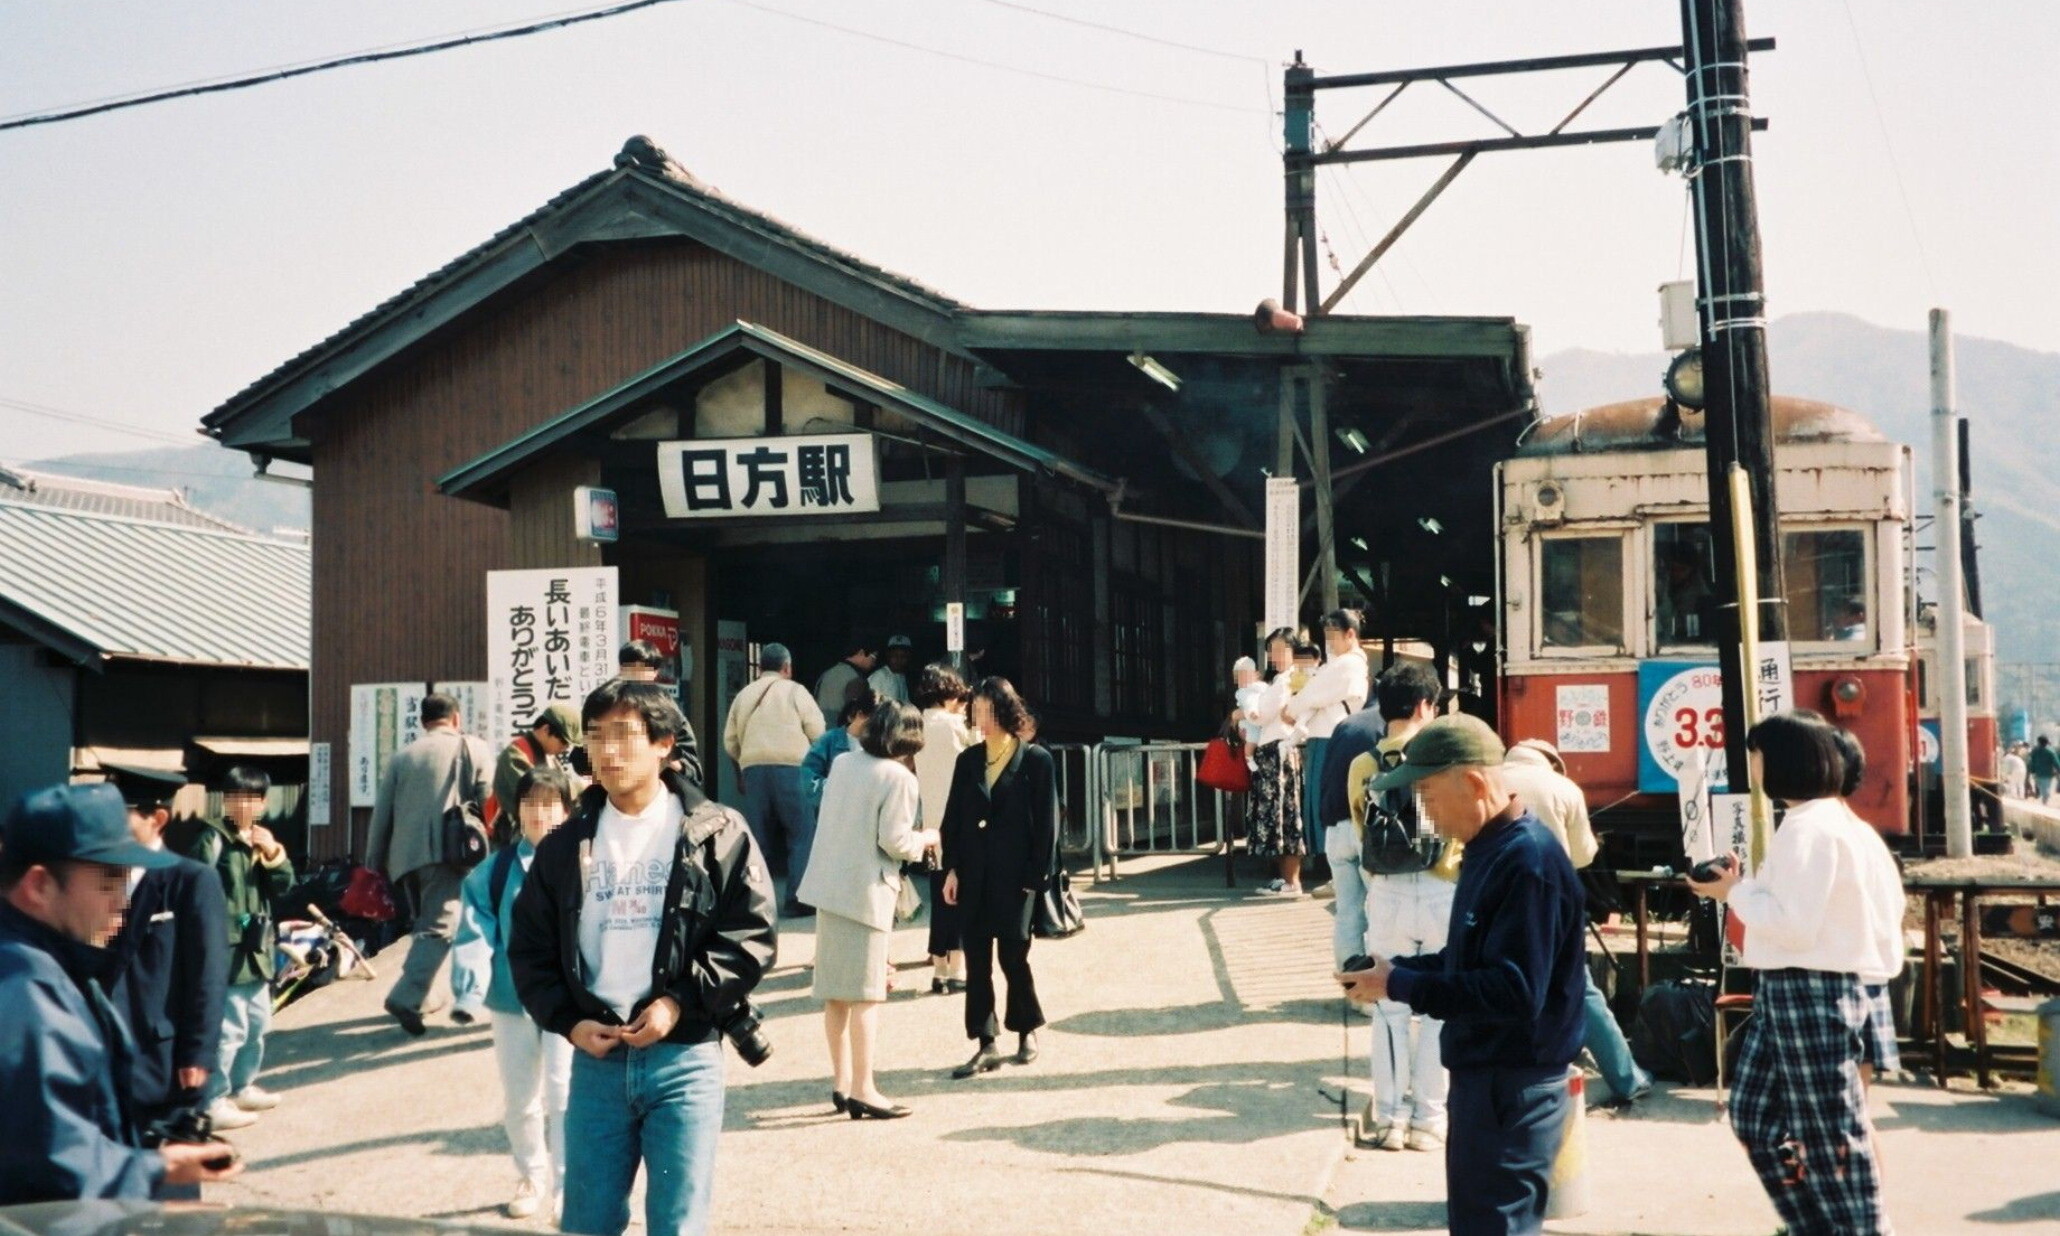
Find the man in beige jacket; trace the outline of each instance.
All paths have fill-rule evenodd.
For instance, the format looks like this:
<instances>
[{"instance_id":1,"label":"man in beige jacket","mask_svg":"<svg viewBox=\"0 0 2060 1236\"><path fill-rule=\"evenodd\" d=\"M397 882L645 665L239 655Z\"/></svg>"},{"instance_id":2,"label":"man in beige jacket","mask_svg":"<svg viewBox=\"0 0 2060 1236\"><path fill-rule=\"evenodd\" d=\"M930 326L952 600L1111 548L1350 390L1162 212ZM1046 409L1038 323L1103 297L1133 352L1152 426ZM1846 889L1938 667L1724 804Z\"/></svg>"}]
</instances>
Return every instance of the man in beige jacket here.
<instances>
[{"instance_id":1,"label":"man in beige jacket","mask_svg":"<svg viewBox=\"0 0 2060 1236\"><path fill-rule=\"evenodd\" d=\"M740 770L744 799L740 807L758 843L770 862L782 850L773 844L776 832L785 836L787 892L783 915L802 918L814 912L797 898L813 841L814 822L804 804L800 783L800 766L814 740L823 734L827 724L813 693L794 681L791 654L782 643L766 643L760 648L760 677L737 694L729 709L723 740L726 753Z\"/></svg>"}]
</instances>

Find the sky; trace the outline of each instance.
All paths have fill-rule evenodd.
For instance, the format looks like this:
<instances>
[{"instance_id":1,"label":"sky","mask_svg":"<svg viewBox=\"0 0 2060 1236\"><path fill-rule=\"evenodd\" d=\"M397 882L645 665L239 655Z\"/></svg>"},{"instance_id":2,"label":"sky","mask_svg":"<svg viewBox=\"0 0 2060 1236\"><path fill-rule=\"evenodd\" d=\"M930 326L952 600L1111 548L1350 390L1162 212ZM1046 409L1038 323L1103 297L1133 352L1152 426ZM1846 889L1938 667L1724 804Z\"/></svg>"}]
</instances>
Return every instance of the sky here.
<instances>
[{"instance_id":1,"label":"sky","mask_svg":"<svg viewBox=\"0 0 2060 1236\"><path fill-rule=\"evenodd\" d=\"M1679 43L1679 7L1656 0L1355 0L1022 0L681 0L564 31L0 134L0 460L189 440L199 417L280 363L610 161L626 137L642 132L729 196L979 307L1243 311L1280 289L1279 71L1299 48L1320 73L1344 73ZM1756 172L1771 313L1831 309L1914 330L1942 303L1962 333L2060 352L2060 148L2045 123L2050 65L2060 58L2060 7L2049 0L1750 0L1749 30L1780 45L1753 60ZM1534 356L1572 347L1641 353L1659 348L1657 284L1692 273L1682 180L1658 172L1647 144L1489 155L1474 163L1343 305L1349 313L1508 315L1532 327ZM242 0L0 0L0 118L557 14L541 0L363 0L323 6ZM1319 180L1319 220L1337 264L1349 268L1443 168L1428 161L1328 169ZM1591 70L1465 84L1468 94L1526 133L1549 128L1608 73ZM1463 139L1501 132L1452 94L1417 86L1369 125L1353 145ZM1680 76L1658 64L1635 70L1575 123L1601 128L1656 124L1682 108ZM1352 127L1379 92L1326 91L1316 119L1333 137ZM1050 14L1122 27L1183 48L1056 20ZM121 435L53 412L141 428Z\"/></svg>"}]
</instances>

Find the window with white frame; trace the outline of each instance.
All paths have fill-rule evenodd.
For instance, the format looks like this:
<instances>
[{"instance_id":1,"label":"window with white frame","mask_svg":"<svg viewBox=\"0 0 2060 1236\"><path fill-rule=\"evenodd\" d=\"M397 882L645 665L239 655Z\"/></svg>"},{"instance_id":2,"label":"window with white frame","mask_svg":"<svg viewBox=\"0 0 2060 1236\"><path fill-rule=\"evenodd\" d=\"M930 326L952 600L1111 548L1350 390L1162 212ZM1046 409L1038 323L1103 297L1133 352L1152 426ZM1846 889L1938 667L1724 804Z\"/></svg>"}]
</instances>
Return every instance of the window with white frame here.
<instances>
[{"instance_id":1,"label":"window with white frame","mask_svg":"<svg viewBox=\"0 0 2060 1236\"><path fill-rule=\"evenodd\" d=\"M1792 643L1833 643L1870 648L1876 642L1867 565L1867 533L1860 527L1784 530L1782 549L1789 636Z\"/></svg>"},{"instance_id":2,"label":"window with white frame","mask_svg":"<svg viewBox=\"0 0 2060 1236\"><path fill-rule=\"evenodd\" d=\"M1590 648L1624 648L1624 603L1623 534L1614 532L1605 534L1553 536L1539 542L1539 647L1544 650Z\"/></svg>"}]
</instances>

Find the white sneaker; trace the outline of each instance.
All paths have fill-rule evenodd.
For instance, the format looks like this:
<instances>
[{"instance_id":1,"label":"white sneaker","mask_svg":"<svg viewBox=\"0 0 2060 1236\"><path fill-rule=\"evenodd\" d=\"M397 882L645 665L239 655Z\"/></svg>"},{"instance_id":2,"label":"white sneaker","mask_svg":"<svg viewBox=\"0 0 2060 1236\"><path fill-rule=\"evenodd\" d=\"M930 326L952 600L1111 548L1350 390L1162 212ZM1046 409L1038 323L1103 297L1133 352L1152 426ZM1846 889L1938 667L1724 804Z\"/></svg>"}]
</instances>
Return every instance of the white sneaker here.
<instances>
[{"instance_id":1,"label":"white sneaker","mask_svg":"<svg viewBox=\"0 0 2060 1236\"><path fill-rule=\"evenodd\" d=\"M1355 1140L1361 1148L1394 1151L1400 1152L1404 1147L1405 1135L1405 1126L1394 1122L1372 1124L1370 1133L1366 1133Z\"/></svg>"},{"instance_id":2,"label":"white sneaker","mask_svg":"<svg viewBox=\"0 0 2060 1236\"><path fill-rule=\"evenodd\" d=\"M1407 1149L1413 1151L1432 1151L1442 1149L1445 1142L1443 1131L1427 1127L1412 1126L1408 1131L1405 1144Z\"/></svg>"},{"instance_id":3,"label":"white sneaker","mask_svg":"<svg viewBox=\"0 0 2060 1236\"><path fill-rule=\"evenodd\" d=\"M1309 895L1312 899L1323 900L1335 900L1336 892L1333 882L1326 882L1309 891Z\"/></svg>"},{"instance_id":4,"label":"white sneaker","mask_svg":"<svg viewBox=\"0 0 2060 1236\"><path fill-rule=\"evenodd\" d=\"M1302 886L1298 884L1290 885L1280 879L1276 879L1255 891L1260 896L1283 899L1300 899L1305 896Z\"/></svg>"},{"instance_id":5,"label":"white sneaker","mask_svg":"<svg viewBox=\"0 0 2060 1236\"><path fill-rule=\"evenodd\" d=\"M278 1096L261 1088L257 1084L253 1084L229 1097L236 1106L247 1112L260 1112L275 1109L281 1101Z\"/></svg>"},{"instance_id":6,"label":"white sneaker","mask_svg":"<svg viewBox=\"0 0 2060 1236\"><path fill-rule=\"evenodd\" d=\"M504 1214L510 1219L526 1219L535 1216L541 1208L541 1200L533 1184L525 1179L519 1183L513 1197L503 1207Z\"/></svg>"},{"instance_id":7,"label":"white sneaker","mask_svg":"<svg viewBox=\"0 0 2060 1236\"><path fill-rule=\"evenodd\" d=\"M240 1107L229 1096L223 1096L210 1105L207 1112L213 1127L217 1132L245 1128L257 1123L258 1118L255 1114Z\"/></svg>"}]
</instances>

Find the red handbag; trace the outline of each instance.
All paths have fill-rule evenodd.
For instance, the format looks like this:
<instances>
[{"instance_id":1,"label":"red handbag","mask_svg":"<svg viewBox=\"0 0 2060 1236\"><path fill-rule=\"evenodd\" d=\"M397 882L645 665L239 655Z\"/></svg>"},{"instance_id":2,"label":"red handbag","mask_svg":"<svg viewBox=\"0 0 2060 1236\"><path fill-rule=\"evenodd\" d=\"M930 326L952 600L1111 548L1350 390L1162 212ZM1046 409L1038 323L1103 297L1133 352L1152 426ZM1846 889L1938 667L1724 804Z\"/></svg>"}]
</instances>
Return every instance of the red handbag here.
<instances>
[{"instance_id":1,"label":"red handbag","mask_svg":"<svg viewBox=\"0 0 2060 1236\"><path fill-rule=\"evenodd\" d=\"M1228 793L1241 793L1249 791L1251 784L1250 771L1241 755L1233 748L1226 738L1220 736L1208 742L1196 773L1198 782L1206 787Z\"/></svg>"},{"instance_id":2,"label":"red handbag","mask_svg":"<svg viewBox=\"0 0 2060 1236\"><path fill-rule=\"evenodd\" d=\"M339 900L339 907L345 915L377 922L386 922L394 918L397 912L390 884L385 876L369 867L360 865L353 870L345 890Z\"/></svg>"}]
</instances>

